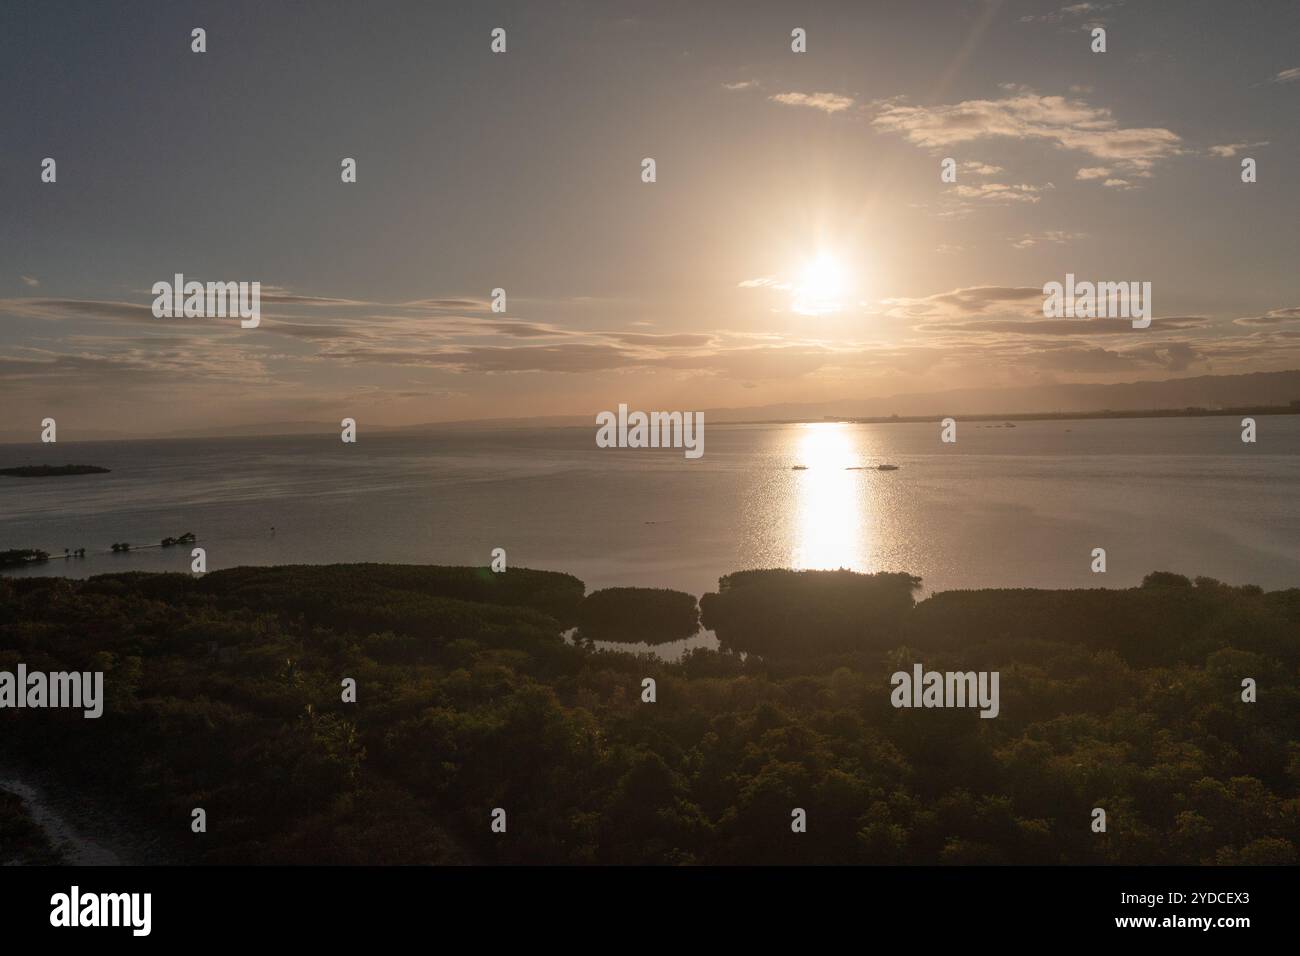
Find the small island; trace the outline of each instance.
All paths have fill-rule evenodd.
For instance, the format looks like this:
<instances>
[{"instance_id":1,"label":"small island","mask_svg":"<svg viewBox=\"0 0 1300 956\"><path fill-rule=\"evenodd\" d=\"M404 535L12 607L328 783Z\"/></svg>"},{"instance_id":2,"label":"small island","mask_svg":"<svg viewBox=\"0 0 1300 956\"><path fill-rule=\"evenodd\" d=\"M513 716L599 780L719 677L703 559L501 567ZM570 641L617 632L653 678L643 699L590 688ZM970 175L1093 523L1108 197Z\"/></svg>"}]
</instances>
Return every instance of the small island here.
<instances>
[{"instance_id":1,"label":"small island","mask_svg":"<svg viewBox=\"0 0 1300 956\"><path fill-rule=\"evenodd\" d=\"M49 557L48 553L37 549L9 549L0 552L0 568L11 567L19 567L36 563L45 563Z\"/></svg>"},{"instance_id":2,"label":"small island","mask_svg":"<svg viewBox=\"0 0 1300 956\"><path fill-rule=\"evenodd\" d=\"M699 631L699 613L694 595L669 589L636 587L614 587L596 591L586 596L576 608L580 636L585 639L630 643L661 644L689 637Z\"/></svg>"},{"instance_id":3,"label":"small island","mask_svg":"<svg viewBox=\"0 0 1300 956\"><path fill-rule=\"evenodd\" d=\"M23 477L46 477L87 474L109 473L110 469L91 465L78 465L69 464L60 466L44 465L32 465L0 469L0 476Z\"/></svg>"}]
</instances>

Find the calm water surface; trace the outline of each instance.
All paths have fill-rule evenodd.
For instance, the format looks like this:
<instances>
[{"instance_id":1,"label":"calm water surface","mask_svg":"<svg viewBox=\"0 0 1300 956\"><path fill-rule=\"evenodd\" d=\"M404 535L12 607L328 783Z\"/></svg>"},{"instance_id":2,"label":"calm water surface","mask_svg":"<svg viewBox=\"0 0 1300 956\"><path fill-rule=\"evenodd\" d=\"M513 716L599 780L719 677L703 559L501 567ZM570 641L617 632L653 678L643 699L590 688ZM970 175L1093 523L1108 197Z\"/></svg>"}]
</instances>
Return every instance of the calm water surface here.
<instances>
[{"instance_id":1,"label":"calm water surface","mask_svg":"<svg viewBox=\"0 0 1300 956\"><path fill-rule=\"evenodd\" d=\"M672 587L698 595L716 588L718 576L737 569L779 566L907 571L922 576L926 591L993 586L1062 587L1131 586L1155 568L1275 588L1300 585L1300 416L1260 416L1258 443L1242 444L1237 418L1020 422L1013 428L963 421L956 445L941 445L938 424L706 426L705 456L688 461L680 450L596 448L593 428L461 431L395 436L365 435L353 446L330 436L0 446L0 465L83 463L111 467L112 474L38 479L0 478L0 548L87 549L86 559L58 560L17 573L80 576L123 570L189 571L189 547L108 553L115 540L138 546L193 530L212 570L230 566L359 561L487 565L492 548L505 547L510 565L568 571L594 588L621 585ZM1107 549L1108 574L1089 573L1091 550ZM898 464L898 471L870 470L879 463Z\"/></svg>"}]
</instances>

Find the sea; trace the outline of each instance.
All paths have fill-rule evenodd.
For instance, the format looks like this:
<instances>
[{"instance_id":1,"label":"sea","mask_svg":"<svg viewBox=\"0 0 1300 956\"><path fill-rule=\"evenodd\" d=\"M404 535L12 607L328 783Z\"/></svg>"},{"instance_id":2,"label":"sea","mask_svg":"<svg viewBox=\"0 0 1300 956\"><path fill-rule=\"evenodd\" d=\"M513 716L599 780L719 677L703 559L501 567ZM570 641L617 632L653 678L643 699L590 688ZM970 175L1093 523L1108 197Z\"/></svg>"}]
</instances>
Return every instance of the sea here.
<instances>
[{"instance_id":1,"label":"sea","mask_svg":"<svg viewBox=\"0 0 1300 956\"><path fill-rule=\"evenodd\" d=\"M699 595L717 588L719 576L741 569L781 567L909 572L922 578L922 592L993 587L1079 588L1135 586L1150 571L1163 570L1274 589L1300 586L1300 415L1258 416L1256 442L1244 443L1239 417L958 422L956 443L941 443L939 423L706 424L704 456L689 460L681 449L599 448L592 427L365 432L351 445L332 435L0 445L0 465L89 463L111 469L107 474L36 478L0 477L0 547L45 549L51 561L5 573L83 577L122 570L190 572L191 546L159 547L161 538L194 532L209 569L294 563L379 562L489 566L494 549L505 549L507 566L565 571L581 578L590 590L614 586L668 587ZM85 557L63 558L64 549L86 548ZM130 552L112 553L113 542L130 542ZM1104 550L1105 571L1098 573L1097 549Z\"/></svg>"}]
</instances>

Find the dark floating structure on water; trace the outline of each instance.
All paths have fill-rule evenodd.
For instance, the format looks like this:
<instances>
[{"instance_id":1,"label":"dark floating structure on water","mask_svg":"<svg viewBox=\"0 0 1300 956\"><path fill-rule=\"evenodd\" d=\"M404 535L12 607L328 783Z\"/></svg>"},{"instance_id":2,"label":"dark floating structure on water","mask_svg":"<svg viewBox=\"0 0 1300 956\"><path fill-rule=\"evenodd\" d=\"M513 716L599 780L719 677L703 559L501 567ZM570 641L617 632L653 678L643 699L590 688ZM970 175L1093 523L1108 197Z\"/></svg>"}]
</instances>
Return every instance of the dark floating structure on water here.
<instances>
[{"instance_id":1,"label":"dark floating structure on water","mask_svg":"<svg viewBox=\"0 0 1300 956\"><path fill-rule=\"evenodd\" d=\"M49 553L38 549L11 549L0 552L0 568L19 567L30 564L43 563L49 561ZM167 537L162 539L159 546L164 548L194 543L197 539L193 532L188 531L177 537ZM87 550L83 547L74 549L64 548L62 556L65 560L73 558L85 558ZM113 542L110 547L111 553L127 553L133 550L130 542Z\"/></svg>"},{"instance_id":2,"label":"dark floating structure on water","mask_svg":"<svg viewBox=\"0 0 1300 956\"><path fill-rule=\"evenodd\" d=\"M79 465L67 464L62 466L40 465L22 466L0 469L0 475L15 477L46 477L105 473L109 473L111 469L90 465Z\"/></svg>"}]
</instances>

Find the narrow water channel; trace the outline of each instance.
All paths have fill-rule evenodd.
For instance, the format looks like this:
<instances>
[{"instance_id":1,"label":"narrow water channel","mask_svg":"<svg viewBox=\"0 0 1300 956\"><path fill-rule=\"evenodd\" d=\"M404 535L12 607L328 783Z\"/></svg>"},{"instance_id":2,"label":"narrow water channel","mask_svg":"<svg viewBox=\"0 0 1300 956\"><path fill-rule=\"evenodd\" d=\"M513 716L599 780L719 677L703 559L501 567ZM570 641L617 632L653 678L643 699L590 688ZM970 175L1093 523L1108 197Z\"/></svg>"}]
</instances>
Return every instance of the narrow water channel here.
<instances>
[{"instance_id":1,"label":"narrow water channel","mask_svg":"<svg viewBox=\"0 0 1300 956\"><path fill-rule=\"evenodd\" d=\"M84 866L110 866L128 863L118 853L80 828L80 820L76 827L67 817L68 810L56 810L48 794L40 787L7 768L0 768L0 789L15 794L23 801L32 820L43 829L52 843L63 849L66 864Z\"/></svg>"}]
</instances>

